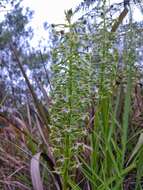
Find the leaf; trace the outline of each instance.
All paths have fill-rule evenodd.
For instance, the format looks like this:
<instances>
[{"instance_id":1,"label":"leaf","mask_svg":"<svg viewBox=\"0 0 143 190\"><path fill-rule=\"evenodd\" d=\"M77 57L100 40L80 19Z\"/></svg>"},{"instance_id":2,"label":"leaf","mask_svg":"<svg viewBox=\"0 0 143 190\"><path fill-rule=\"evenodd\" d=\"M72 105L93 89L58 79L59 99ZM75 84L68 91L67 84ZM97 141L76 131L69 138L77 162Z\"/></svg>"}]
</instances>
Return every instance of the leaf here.
<instances>
[{"instance_id":1,"label":"leaf","mask_svg":"<svg viewBox=\"0 0 143 190\"><path fill-rule=\"evenodd\" d=\"M40 166L39 168L40 163L39 165L40 160L41 152L38 153L33 156L31 160L31 165L30 163L31 167L30 170L31 174L32 182L34 189L35 190L43 190L43 186L40 174Z\"/></svg>"},{"instance_id":2,"label":"leaf","mask_svg":"<svg viewBox=\"0 0 143 190\"><path fill-rule=\"evenodd\" d=\"M42 179L41 181L40 170L40 165L39 167L40 159L40 155L46 162L47 160L48 166L48 167L45 166L41 163L47 170L52 178L55 186L57 190L62 190L62 186L60 176L56 173L52 173L53 170L54 172L54 163L52 159L47 155L44 153L40 152L36 154L32 157L30 167L31 165L30 170L31 174L32 182L34 189L35 190L43 190ZM50 168L50 169L48 168L49 166Z\"/></svg>"},{"instance_id":3,"label":"leaf","mask_svg":"<svg viewBox=\"0 0 143 190\"><path fill-rule=\"evenodd\" d=\"M143 133L141 133L137 143L128 161L127 164L128 165L133 158L139 150L143 144Z\"/></svg>"},{"instance_id":4,"label":"leaf","mask_svg":"<svg viewBox=\"0 0 143 190\"><path fill-rule=\"evenodd\" d=\"M73 190L81 190L81 188L77 185L79 184L75 184L75 182L70 179L68 179L68 182L72 189Z\"/></svg>"}]
</instances>

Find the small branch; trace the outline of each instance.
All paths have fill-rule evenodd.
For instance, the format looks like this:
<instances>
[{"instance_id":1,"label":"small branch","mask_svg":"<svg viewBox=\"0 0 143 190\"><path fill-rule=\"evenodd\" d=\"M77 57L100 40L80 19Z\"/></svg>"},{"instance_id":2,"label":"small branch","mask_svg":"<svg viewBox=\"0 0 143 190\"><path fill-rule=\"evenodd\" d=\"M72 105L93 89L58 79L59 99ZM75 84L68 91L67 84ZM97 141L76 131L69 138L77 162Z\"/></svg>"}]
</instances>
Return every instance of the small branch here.
<instances>
[{"instance_id":1,"label":"small branch","mask_svg":"<svg viewBox=\"0 0 143 190\"><path fill-rule=\"evenodd\" d=\"M46 126L49 132L50 132L49 124L50 122L50 116L48 110L45 112L43 104L40 103L33 89L32 85L31 85L29 80L23 68L22 63L19 58L17 50L12 43L11 45L10 43L10 48L12 52L15 57L17 63L21 71L24 78L29 89L33 99L36 109L37 109L40 116L43 122Z\"/></svg>"},{"instance_id":2,"label":"small branch","mask_svg":"<svg viewBox=\"0 0 143 190\"><path fill-rule=\"evenodd\" d=\"M116 32L119 26L123 21L123 20L126 16L128 12L128 10L129 9L125 8L124 9L119 16L115 22L112 27L111 32Z\"/></svg>"},{"instance_id":3,"label":"small branch","mask_svg":"<svg viewBox=\"0 0 143 190\"><path fill-rule=\"evenodd\" d=\"M41 51L40 52L39 51L40 55L44 69L47 79L48 83L49 83L50 89L52 92L52 88L49 75L44 63L44 59Z\"/></svg>"}]
</instances>

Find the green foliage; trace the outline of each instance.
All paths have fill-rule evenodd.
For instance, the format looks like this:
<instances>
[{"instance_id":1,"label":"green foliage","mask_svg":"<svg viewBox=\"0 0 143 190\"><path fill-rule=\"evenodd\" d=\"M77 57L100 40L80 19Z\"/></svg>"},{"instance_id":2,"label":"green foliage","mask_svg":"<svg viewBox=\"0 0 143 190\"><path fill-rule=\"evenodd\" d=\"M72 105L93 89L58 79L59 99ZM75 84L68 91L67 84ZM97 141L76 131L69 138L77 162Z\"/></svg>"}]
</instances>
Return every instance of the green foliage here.
<instances>
[{"instance_id":1,"label":"green foliage","mask_svg":"<svg viewBox=\"0 0 143 190\"><path fill-rule=\"evenodd\" d=\"M106 18L106 6L102 6L103 12L101 26L97 29L97 33L89 33L82 36L75 30L79 27L79 23L76 25L69 25L69 31L62 37L61 42L57 45L53 51L52 79L53 91L51 95L52 99L52 104L50 112L52 117L51 135L51 139L54 145L54 151L57 158L57 169L63 178L63 189L68 189L68 176L77 175L72 172L75 171L78 164L77 159L79 159L79 163L82 163L81 170L84 175L91 185L92 189L119 189L123 188L124 180L126 173L125 171L135 168L135 162L131 163L126 169L125 164L127 160L126 154L128 149L127 145L128 135L129 119L131 115L131 100L133 91L132 91L136 75L135 70L135 50L131 48L135 46L134 36L135 34L130 23L129 30L123 38L125 46L121 56L123 56L122 62L119 62L120 57L118 51L115 47L118 36L109 32L109 21L107 16ZM89 160L84 160L79 154L83 155L77 146L78 142L83 141L88 141L92 151L88 157ZM92 45L88 48L91 50L84 50L84 44L89 44L89 40L92 40ZM118 118L118 109L121 105L123 111ZM119 85L116 84L119 76L123 74L125 76L120 79ZM93 107L94 112L91 118L90 116L90 110ZM91 130L91 134L88 133L87 127ZM122 93L122 98L120 97L119 93ZM75 186L71 181L70 185Z\"/></svg>"},{"instance_id":2,"label":"green foliage","mask_svg":"<svg viewBox=\"0 0 143 190\"><path fill-rule=\"evenodd\" d=\"M0 126L6 126L0 129L2 133L6 132L10 135L5 139L2 135L2 144L4 148L9 143L11 155L14 146L14 152L25 164L26 172L23 173L15 168L15 171L20 173L19 177L14 173L16 179L25 184L29 188L36 188L57 190L83 189L96 190L118 190L131 188L132 184L128 188L130 176L135 183L134 189L142 189L142 157L143 153L142 148L142 125L136 122L142 112L141 108L143 104L142 99L142 94L137 91L139 76L140 73L136 64L138 57L138 51L141 47L140 41L141 37L137 37L138 26L135 26L132 22L132 12L130 12L130 20L126 27L122 27L120 21L114 33L112 31L112 20L108 13L109 8L106 4L106 1L102 1L100 8L100 16L92 19L91 16L86 16L72 24L72 18L74 14L72 10L65 12L66 20L65 31L58 31L56 25L52 26L52 34L51 38L53 43L51 50L51 78L46 75L47 82L40 72L36 73L36 68L41 69L41 64L46 74L45 60L49 56L41 53L34 56L34 54L29 55L31 63L36 62L35 67L34 64L30 65L29 69L35 69L34 74L41 78L40 82L35 76L37 82L34 89L31 81L28 77L23 62L27 59L26 55L18 48L17 44L10 43L10 51L13 55L14 62L24 78L31 96L34 99L29 99L25 110L23 107L23 117L18 113L10 112L0 115ZM19 28L12 24L8 35L5 40L9 42L13 41L13 32L18 28L18 35L23 34L24 29L18 18L13 15L11 22L19 23ZM37 96L35 91L38 87L42 92L44 97ZM45 92L44 85L50 87L49 94ZM10 157L8 152L5 157L15 161L14 156ZM21 17L23 24L27 24L27 18ZM27 156L31 163L31 169L27 162ZM138 142L135 138L141 133ZM3 154L5 149L0 147L0 150ZM32 182L30 182L29 169L31 174Z\"/></svg>"}]
</instances>

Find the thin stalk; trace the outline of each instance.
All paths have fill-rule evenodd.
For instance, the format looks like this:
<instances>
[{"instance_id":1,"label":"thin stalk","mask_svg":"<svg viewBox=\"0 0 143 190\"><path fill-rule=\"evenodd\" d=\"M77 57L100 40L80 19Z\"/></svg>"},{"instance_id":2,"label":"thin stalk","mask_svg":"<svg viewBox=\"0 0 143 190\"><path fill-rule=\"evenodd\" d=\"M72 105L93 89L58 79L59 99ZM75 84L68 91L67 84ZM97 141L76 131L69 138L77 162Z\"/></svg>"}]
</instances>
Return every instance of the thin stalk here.
<instances>
[{"instance_id":1,"label":"thin stalk","mask_svg":"<svg viewBox=\"0 0 143 190\"><path fill-rule=\"evenodd\" d=\"M63 177L63 190L67 190L68 188L69 169L70 167L71 150L71 140L70 133L67 131L66 130L65 139L65 143L64 160ZM68 73L69 77L68 86L68 108L69 112L68 117L68 124L67 129L68 131L72 126L72 103L73 87L73 74L72 61L73 63L72 56L68 61L67 59L69 69ZM69 46L70 44L70 52L72 55L73 50L72 45L72 36L73 34L71 30L70 31L71 33L69 37L70 42Z\"/></svg>"}]
</instances>

